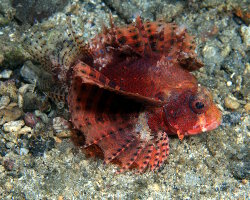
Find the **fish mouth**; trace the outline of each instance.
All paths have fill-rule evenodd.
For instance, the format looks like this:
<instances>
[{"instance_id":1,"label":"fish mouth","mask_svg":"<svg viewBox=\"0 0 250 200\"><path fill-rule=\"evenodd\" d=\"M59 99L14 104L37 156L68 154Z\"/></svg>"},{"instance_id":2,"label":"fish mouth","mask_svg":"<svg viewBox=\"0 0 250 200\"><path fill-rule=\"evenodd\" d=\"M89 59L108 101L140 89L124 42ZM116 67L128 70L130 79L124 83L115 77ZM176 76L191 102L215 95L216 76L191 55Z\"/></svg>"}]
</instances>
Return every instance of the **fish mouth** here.
<instances>
[{"instance_id":1,"label":"fish mouth","mask_svg":"<svg viewBox=\"0 0 250 200\"><path fill-rule=\"evenodd\" d=\"M210 109L206 112L198 116L198 118L197 122L190 131L189 129L186 134L189 135L193 135L204 132L211 131L217 128L221 123L222 119L222 115L219 109L218 109L216 105L211 105Z\"/></svg>"}]
</instances>

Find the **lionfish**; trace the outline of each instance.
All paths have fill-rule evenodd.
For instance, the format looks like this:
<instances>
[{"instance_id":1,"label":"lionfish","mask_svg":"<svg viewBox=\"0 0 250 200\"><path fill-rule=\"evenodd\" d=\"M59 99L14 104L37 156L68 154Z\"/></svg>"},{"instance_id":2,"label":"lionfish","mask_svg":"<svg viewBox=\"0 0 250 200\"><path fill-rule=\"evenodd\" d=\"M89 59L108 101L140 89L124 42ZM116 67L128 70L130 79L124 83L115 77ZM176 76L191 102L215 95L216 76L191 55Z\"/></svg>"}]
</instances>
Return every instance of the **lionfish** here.
<instances>
[{"instance_id":1,"label":"lionfish","mask_svg":"<svg viewBox=\"0 0 250 200\"><path fill-rule=\"evenodd\" d=\"M102 157L105 163L115 163L121 166L118 172L134 168L143 173L146 169L153 171L159 168L167 159L169 152L169 144L168 135L177 135L181 141L185 136L193 135L212 130L218 127L221 122L221 113L213 102L211 94L207 89L199 85L195 77L190 72L200 68L204 65L197 57L195 50L196 46L193 38L187 32L186 28L172 23L166 23L162 20L152 22L148 21L143 22L139 15L134 23L121 27L115 26L110 16L110 28L104 26L102 32L85 43L81 35L77 34L72 25L70 18L68 18L68 35L71 39L64 40L59 49L49 49L45 38L41 36L30 38L27 46L30 54L39 62L47 72L38 81L38 86L42 91L46 91L50 98L57 102L64 102L68 105L74 130L72 137L75 144L81 147L89 155Z\"/></svg>"}]
</instances>

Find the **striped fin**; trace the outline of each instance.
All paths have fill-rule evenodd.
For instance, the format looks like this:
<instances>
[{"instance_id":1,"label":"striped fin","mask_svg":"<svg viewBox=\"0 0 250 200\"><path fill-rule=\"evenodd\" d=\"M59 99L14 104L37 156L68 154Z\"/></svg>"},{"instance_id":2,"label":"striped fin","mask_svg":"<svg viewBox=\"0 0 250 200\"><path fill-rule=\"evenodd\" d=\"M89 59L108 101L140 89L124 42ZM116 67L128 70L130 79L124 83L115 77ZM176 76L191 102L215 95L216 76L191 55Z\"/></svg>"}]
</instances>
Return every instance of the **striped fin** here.
<instances>
[{"instance_id":1,"label":"striped fin","mask_svg":"<svg viewBox=\"0 0 250 200\"><path fill-rule=\"evenodd\" d=\"M125 137L119 138L120 140L124 140L124 141L117 143L113 143L112 146L117 146L106 150L104 153L104 162L107 164L112 161L118 156L122 153L126 151L131 145L134 140L133 136L131 139L127 139L127 135L123 136ZM98 145L107 145L103 142L100 144Z\"/></svg>"},{"instance_id":2,"label":"striped fin","mask_svg":"<svg viewBox=\"0 0 250 200\"><path fill-rule=\"evenodd\" d=\"M164 132L161 137L160 139L160 143L159 147L160 149L160 155L157 167L156 166L155 170L159 169L167 158L169 153L169 146L168 137L166 133Z\"/></svg>"},{"instance_id":3,"label":"striped fin","mask_svg":"<svg viewBox=\"0 0 250 200\"><path fill-rule=\"evenodd\" d=\"M60 82L64 82L67 78L67 74L70 67L74 65L79 59L82 59L89 64L93 64L93 58L89 46L84 41L82 35L75 32L73 28L71 23L71 19L67 16L67 26L65 26L64 30L57 31L53 32L54 35L52 39L50 37L50 30L46 31L49 33L45 33L39 30L37 30L27 36L24 40L23 46L29 53L32 57L33 60L39 62L44 70L54 75L54 78L60 80ZM47 41L50 40L50 42Z\"/></svg>"},{"instance_id":4,"label":"striped fin","mask_svg":"<svg viewBox=\"0 0 250 200\"><path fill-rule=\"evenodd\" d=\"M171 57L177 56L177 58L185 69L189 71L193 71L198 69L203 66L202 62L197 58L197 54L195 52L196 45L194 39L187 32L185 27L183 26L178 27L175 23L166 23L161 20L159 20L155 22L150 22L148 21L144 23L145 30L148 36L149 42L153 51L161 53L166 56Z\"/></svg>"},{"instance_id":5,"label":"striped fin","mask_svg":"<svg viewBox=\"0 0 250 200\"><path fill-rule=\"evenodd\" d=\"M160 146L160 142L158 139L156 142L156 145L154 153L152 157L151 156L150 165L150 170L153 171L155 170L158 164L160 157L161 150Z\"/></svg>"},{"instance_id":6,"label":"striped fin","mask_svg":"<svg viewBox=\"0 0 250 200\"><path fill-rule=\"evenodd\" d=\"M167 133L159 131L161 132L158 132L158 136L154 141L154 145L155 143L152 153L151 158L149 162L149 169L152 171L154 171L158 169L163 163L167 158L169 152L168 139L166 134Z\"/></svg>"},{"instance_id":7,"label":"striped fin","mask_svg":"<svg viewBox=\"0 0 250 200\"><path fill-rule=\"evenodd\" d=\"M133 164L137 158L139 154L140 154L144 147L144 143L141 141L135 140L127 150L116 157L121 163L121 167L117 172L117 174L124 172L124 171L129 169Z\"/></svg>"},{"instance_id":8,"label":"striped fin","mask_svg":"<svg viewBox=\"0 0 250 200\"><path fill-rule=\"evenodd\" d=\"M151 158L152 153L153 149L153 144L151 143L149 143L142 151L138 157L135 162L138 167L138 171L139 173L143 173L146 169Z\"/></svg>"},{"instance_id":9,"label":"striped fin","mask_svg":"<svg viewBox=\"0 0 250 200\"><path fill-rule=\"evenodd\" d=\"M74 65L73 73L73 77L77 78L82 80L80 81L86 84L95 85L99 87L100 88L106 89L127 97L128 98L135 100L139 102L142 102L148 105L148 106L152 105L156 106L160 106L164 104L164 102L148 97L140 95L136 93L129 92L123 91L123 88L122 88L109 79L101 73L95 69L86 64L82 62L79 62L75 67Z\"/></svg>"},{"instance_id":10,"label":"striped fin","mask_svg":"<svg viewBox=\"0 0 250 200\"><path fill-rule=\"evenodd\" d=\"M96 85L101 88L113 90L120 90L120 87L118 86L103 75L98 71L86 64L82 62L80 62L75 66L74 67L74 77L78 77L83 80L82 81L82 82L93 85Z\"/></svg>"},{"instance_id":11,"label":"striped fin","mask_svg":"<svg viewBox=\"0 0 250 200\"><path fill-rule=\"evenodd\" d=\"M62 104L67 104L68 88L68 86L64 84L55 84L51 86L50 90L46 93L48 97L52 100L58 105L64 103Z\"/></svg>"},{"instance_id":12,"label":"striped fin","mask_svg":"<svg viewBox=\"0 0 250 200\"><path fill-rule=\"evenodd\" d=\"M98 146L103 155L105 163L114 162L118 162L121 166L119 173L128 169L132 168L137 165L137 161L143 163L139 166L142 172L148 165L150 161L153 147L154 149L153 140L149 142L140 139L140 135L135 130L135 124L139 123L138 120L139 115L146 107L141 103L132 99L126 98L122 93L116 92L116 90L107 89L102 86L98 86L103 82L98 82L98 75L93 76L89 76L93 78L97 78L95 81L89 80L86 75L93 72L92 69L87 66L78 65L79 69L73 73L73 78L71 87L69 91L68 99L69 107L71 114L71 121L76 129L80 130L79 135L75 135L73 139L78 145L78 140L83 141L82 137L84 137L85 144L80 145L87 149L94 145ZM84 69L86 71L82 74L78 74L77 71ZM108 80L104 82L108 84Z\"/></svg>"},{"instance_id":13,"label":"striped fin","mask_svg":"<svg viewBox=\"0 0 250 200\"><path fill-rule=\"evenodd\" d=\"M116 31L116 38L117 42L121 48L126 50L126 52L129 46L131 52L134 52L141 56L143 55L144 51L145 45L143 42L142 36L139 33L139 31L137 27L133 25L129 25L128 27L117 28Z\"/></svg>"},{"instance_id":14,"label":"striped fin","mask_svg":"<svg viewBox=\"0 0 250 200\"><path fill-rule=\"evenodd\" d=\"M144 26L144 25L140 16L137 16L136 21L136 27L138 28L139 34L141 37L144 44L144 50L143 55L150 56L152 55L152 52L151 47L149 43L149 38Z\"/></svg>"},{"instance_id":15,"label":"striped fin","mask_svg":"<svg viewBox=\"0 0 250 200\"><path fill-rule=\"evenodd\" d=\"M26 51L30 54L35 61L39 62L44 70L50 73L53 67L53 64L50 59L49 57L49 53L51 50L49 47L48 43L44 35L37 30L32 34L31 34L25 38L24 39L23 46Z\"/></svg>"},{"instance_id":16,"label":"striped fin","mask_svg":"<svg viewBox=\"0 0 250 200\"><path fill-rule=\"evenodd\" d=\"M68 99L69 107L71 114L72 121L75 127L83 133L85 137L85 147L95 144L105 147L111 145L110 141L115 142L116 141L120 141L118 146L114 147L110 152L106 151L105 159L109 161L110 156L114 154L118 149L123 148L122 146L127 144L127 140L132 140L132 126L134 118L132 116L136 115L139 111L140 107L138 103L132 103L132 106L128 103L132 100L128 100L121 96L109 90L100 87L96 84L91 83L92 80L85 79L82 77L77 76L73 78L72 85L70 89ZM121 133L125 132L125 134Z\"/></svg>"},{"instance_id":17,"label":"striped fin","mask_svg":"<svg viewBox=\"0 0 250 200\"><path fill-rule=\"evenodd\" d=\"M89 46L89 44L84 41L83 34L84 30L80 30L82 31L79 33L77 33L73 27L71 18L69 17L71 16L67 16L66 20L68 27L68 37L73 39L76 50L77 48L76 54L78 58L78 59L83 60L88 63L88 64L93 63L93 56Z\"/></svg>"},{"instance_id":18,"label":"striped fin","mask_svg":"<svg viewBox=\"0 0 250 200\"><path fill-rule=\"evenodd\" d=\"M149 161L148 166L150 170L150 171L154 171L152 170L156 167L155 163L158 162L158 156L155 155L159 152L157 152L157 149L154 145L153 148L150 160Z\"/></svg>"}]
</instances>

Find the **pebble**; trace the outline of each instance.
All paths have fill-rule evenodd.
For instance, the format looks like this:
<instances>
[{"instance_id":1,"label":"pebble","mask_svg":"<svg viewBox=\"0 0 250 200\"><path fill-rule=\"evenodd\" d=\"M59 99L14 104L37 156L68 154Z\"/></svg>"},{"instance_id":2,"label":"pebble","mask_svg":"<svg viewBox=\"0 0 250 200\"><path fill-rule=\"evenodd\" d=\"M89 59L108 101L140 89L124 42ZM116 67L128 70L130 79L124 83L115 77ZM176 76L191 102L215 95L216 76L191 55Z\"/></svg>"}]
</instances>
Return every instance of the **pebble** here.
<instances>
[{"instance_id":1,"label":"pebble","mask_svg":"<svg viewBox=\"0 0 250 200\"><path fill-rule=\"evenodd\" d=\"M3 70L0 74L0 78L7 79L9 79L13 72L11 71L13 70Z\"/></svg>"},{"instance_id":2,"label":"pebble","mask_svg":"<svg viewBox=\"0 0 250 200\"><path fill-rule=\"evenodd\" d=\"M22 155L27 155L29 152L29 150L25 148L20 148L20 150L19 154Z\"/></svg>"},{"instance_id":3,"label":"pebble","mask_svg":"<svg viewBox=\"0 0 250 200\"><path fill-rule=\"evenodd\" d=\"M10 100L9 96L2 96L0 100L0 109L2 109L6 107L10 102Z\"/></svg>"},{"instance_id":4,"label":"pebble","mask_svg":"<svg viewBox=\"0 0 250 200\"><path fill-rule=\"evenodd\" d=\"M18 94L18 107L21 108L23 107L23 101L24 103L23 96L20 94Z\"/></svg>"},{"instance_id":5,"label":"pebble","mask_svg":"<svg viewBox=\"0 0 250 200\"><path fill-rule=\"evenodd\" d=\"M20 134L24 134L31 133L32 132L32 128L27 126L25 126L17 133Z\"/></svg>"},{"instance_id":6,"label":"pebble","mask_svg":"<svg viewBox=\"0 0 250 200\"><path fill-rule=\"evenodd\" d=\"M250 46L250 27L248 26L242 25L240 31L241 35L243 39L244 43L248 49Z\"/></svg>"},{"instance_id":7,"label":"pebble","mask_svg":"<svg viewBox=\"0 0 250 200\"><path fill-rule=\"evenodd\" d=\"M32 91L34 89L34 85L32 84L25 84L19 88L18 91L20 94L24 94L28 91Z\"/></svg>"},{"instance_id":8,"label":"pebble","mask_svg":"<svg viewBox=\"0 0 250 200\"><path fill-rule=\"evenodd\" d=\"M69 128L70 126L68 121L61 117L55 117L53 120L53 129L58 133L63 131L64 130L70 129Z\"/></svg>"},{"instance_id":9,"label":"pebble","mask_svg":"<svg viewBox=\"0 0 250 200\"><path fill-rule=\"evenodd\" d=\"M212 46L206 45L203 49L203 56L208 59L211 59L216 56L217 52L216 48Z\"/></svg>"},{"instance_id":10,"label":"pebble","mask_svg":"<svg viewBox=\"0 0 250 200\"><path fill-rule=\"evenodd\" d=\"M7 132L17 132L21 130L21 129L25 124L23 120L17 120L19 121L14 121L8 122L3 125L3 130Z\"/></svg>"},{"instance_id":11,"label":"pebble","mask_svg":"<svg viewBox=\"0 0 250 200\"><path fill-rule=\"evenodd\" d=\"M64 197L62 196L58 196L58 200L64 200Z\"/></svg>"},{"instance_id":12,"label":"pebble","mask_svg":"<svg viewBox=\"0 0 250 200\"><path fill-rule=\"evenodd\" d=\"M20 70L20 75L27 81L31 83L34 83L36 79L38 79L36 72L35 72L33 63L30 61L26 61Z\"/></svg>"},{"instance_id":13,"label":"pebble","mask_svg":"<svg viewBox=\"0 0 250 200\"><path fill-rule=\"evenodd\" d=\"M224 101L225 105L225 107L230 109L234 110L238 109L240 105L237 101L237 99L230 96L227 96Z\"/></svg>"},{"instance_id":14,"label":"pebble","mask_svg":"<svg viewBox=\"0 0 250 200\"><path fill-rule=\"evenodd\" d=\"M18 104L19 108L23 108L24 104L24 96L26 95L23 95L29 91L33 91L32 92L34 91L34 86L35 88L34 84L25 84L19 88L18 91Z\"/></svg>"},{"instance_id":15,"label":"pebble","mask_svg":"<svg viewBox=\"0 0 250 200\"><path fill-rule=\"evenodd\" d=\"M14 121L21 117L22 113L22 112L16 105L15 107L15 103L10 103L6 108L2 109L0 109L0 125L3 125L4 123Z\"/></svg>"},{"instance_id":16,"label":"pebble","mask_svg":"<svg viewBox=\"0 0 250 200\"><path fill-rule=\"evenodd\" d=\"M250 113L250 103L247 103L244 107L244 108L249 115Z\"/></svg>"},{"instance_id":17,"label":"pebble","mask_svg":"<svg viewBox=\"0 0 250 200\"><path fill-rule=\"evenodd\" d=\"M205 63L216 64L220 63L223 59L223 56L220 56L219 49L211 44L206 44L202 51L202 53L204 57L204 61Z\"/></svg>"},{"instance_id":18,"label":"pebble","mask_svg":"<svg viewBox=\"0 0 250 200\"><path fill-rule=\"evenodd\" d=\"M228 87L232 86L232 82L231 81L227 81L227 85Z\"/></svg>"},{"instance_id":19,"label":"pebble","mask_svg":"<svg viewBox=\"0 0 250 200\"><path fill-rule=\"evenodd\" d=\"M44 113L43 113L39 110L35 110L35 116L41 119L43 123L47 124L49 121L49 120L48 116Z\"/></svg>"},{"instance_id":20,"label":"pebble","mask_svg":"<svg viewBox=\"0 0 250 200\"><path fill-rule=\"evenodd\" d=\"M36 116L32 113L31 113L27 112L29 113L25 113L24 120L26 125L32 128L35 127L36 123L37 125L38 120Z\"/></svg>"},{"instance_id":21,"label":"pebble","mask_svg":"<svg viewBox=\"0 0 250 200\"><path fill-rule=\"evenodd\" d=\"M61 117L57 117L53 119L53 129L55 130L56 134L57 137L62 138L66 138L71 136L71 134L70 125L68 121Z\"/></svg>"}]
</instances>

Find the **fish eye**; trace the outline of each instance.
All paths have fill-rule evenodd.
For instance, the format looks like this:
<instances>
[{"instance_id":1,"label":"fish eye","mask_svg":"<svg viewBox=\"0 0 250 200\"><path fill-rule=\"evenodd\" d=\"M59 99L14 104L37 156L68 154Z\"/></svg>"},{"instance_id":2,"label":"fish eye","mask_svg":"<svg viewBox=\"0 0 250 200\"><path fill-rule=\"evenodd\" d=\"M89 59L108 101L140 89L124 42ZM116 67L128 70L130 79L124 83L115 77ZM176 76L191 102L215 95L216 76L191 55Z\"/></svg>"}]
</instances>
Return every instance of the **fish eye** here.
<instances>
[{"instance_id":1,"label":"fish eye","mask_svg":"<svg viewBox=\"0 0 250 200\"><path fill-rule=\"evenodd\" d=\"M207 108L207 107L206 103L207 104L205 99L190 98L192 99L190 99L190 103L189 105L192 111L197 114L200 114L205 112Z\"/></svg>"},{"instance_id":2,"label":"fish eye","mask_svg":"<svg viewBox=\"0 0 250 200\"><path fill-rule=\"evenodd\" d=\"M205 106L203 102L196 102L195 105L196 109L201 109L205 107L203 106Z\"/></svg>"}]
</instances>

